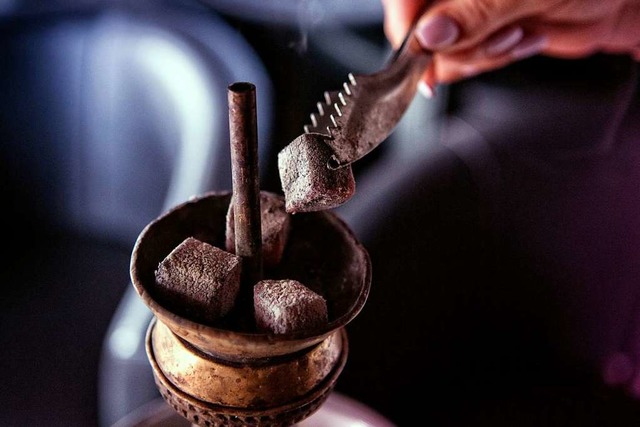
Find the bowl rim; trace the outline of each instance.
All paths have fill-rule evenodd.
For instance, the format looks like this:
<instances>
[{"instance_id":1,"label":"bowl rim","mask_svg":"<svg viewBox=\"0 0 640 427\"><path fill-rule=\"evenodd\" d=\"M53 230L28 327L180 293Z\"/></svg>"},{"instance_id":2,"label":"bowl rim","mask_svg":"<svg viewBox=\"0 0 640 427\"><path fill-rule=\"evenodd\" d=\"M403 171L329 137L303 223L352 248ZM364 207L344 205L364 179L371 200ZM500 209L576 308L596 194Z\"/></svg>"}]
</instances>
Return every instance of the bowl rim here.
<instances>
[{"instance_id":1,"label":"bowl rim","mask_svg":"<svg viewBox=\"0 0 640 427\"><path fill-rule=\"evenodd\" d=\"M186 339L189 339L173 328L184 328L204 335L230 339L236 341L246 341L254 344L265 343L271 345L278 342L307 342L311 345L319 342L338 329L345 326L359 314L367 300L370 291L372 274L370 257L367 251L346 223L335 213L328 210L313 213L325 215L345 231L347 236L363 258L364 274L359 292L347 311L338 317L317 328L282 334L276 334L265 332L254 332L230 330L202 323L179 315L170 310L154 299L142 283L140 272L138 268L139 250L141 244L158 222L189 206L193 206L205 199L216 197L226 197L230 195L230 191L210 191L194 197L169 209L146 225L137 238L131 255L130 268L131 281L135 290L139 296L156 317L168 325L174 332ZM298 213L295 215L305 215L305 213Z\"/></svg>"}]
</instances>

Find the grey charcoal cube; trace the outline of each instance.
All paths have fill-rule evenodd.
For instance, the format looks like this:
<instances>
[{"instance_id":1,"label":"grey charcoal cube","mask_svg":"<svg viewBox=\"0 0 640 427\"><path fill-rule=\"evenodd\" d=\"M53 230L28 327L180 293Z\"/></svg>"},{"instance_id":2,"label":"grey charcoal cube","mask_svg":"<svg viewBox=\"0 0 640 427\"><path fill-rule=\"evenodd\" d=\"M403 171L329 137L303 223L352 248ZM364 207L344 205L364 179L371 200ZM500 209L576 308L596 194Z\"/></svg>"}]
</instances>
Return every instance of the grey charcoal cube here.
<instances>
[{"instance_id":1,"label":"grey charcoal cube","mask_svg":"<svg viewBox=\"0 0 640 427\"><path fill-rule=\"evenodd\" d=\"M285 198L287 212L292 213L325 210L339 206L352 197L355 191L355 182L351 166L349 165L336 169L329 168L328 163L333 153L331 149L324 141L324 136L317 134L302 134L278 153L278 166L281 183Z\"/></svg>"},{"instance_id":2,"label":"grey charcoal cube","mask_svg":"<svg viewBox=\"0 0 640 427\"><path fill-rule=\"evenodd\" d=\"M328 323L327 303L323 297L296 280L286 280L264 280L257 283L254 287L254 306L256 325L259 330L276 334L285 334L316 329Z\"/></svg>"},{"instance_id":3,"label":"grey charcoal cube","mask_svg":"<svg viewBox=\"0 0 640 427\"><path fill-rule=\"evenodd\" d=\"M188 237L173 250L159 265L155 273L156 282L160 294L166 299L170 301L172 306L179 306L198 319L208 322L212 322L224 316L233 308L240 287L241 265L241 258L193 237Z\"/></svg>"},{"instance_id":4,"label":"grey charcoal cube","mask_svg":"<svg viewBox=\"0 0 640 427\"><path fill-rule=\"evenodd\" d=\"M273 268L279 264L284 252L290 231L290 215L286 212L284 198L278 194L262 191L260 195L261 224L262 242L262 253L264 266L268 268ZM227 213L226 222L226 250L231 253L235 253L235 224L233 208L233 200Z\"/></svg>"}]
</instances>

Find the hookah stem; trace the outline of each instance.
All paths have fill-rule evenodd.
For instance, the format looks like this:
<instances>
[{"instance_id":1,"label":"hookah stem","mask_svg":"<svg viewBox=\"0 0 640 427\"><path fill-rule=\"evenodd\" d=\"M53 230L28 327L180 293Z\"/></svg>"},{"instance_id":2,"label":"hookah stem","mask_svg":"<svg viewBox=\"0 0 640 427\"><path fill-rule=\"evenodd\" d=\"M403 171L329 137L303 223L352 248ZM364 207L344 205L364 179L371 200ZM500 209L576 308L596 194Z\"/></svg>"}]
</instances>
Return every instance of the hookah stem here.
<instances>
[{"instance_id":1,"label":"hookah stem","mask_svg":"<svg viewBox=\"0 0 640 427\"><path fill-rule=\"evenodd\" d=\"M228 90L232 183L232 197L235 233L235 253L242 258L242 280L239 298L247 307L252 307L253 293L253 287L257 281L261 280L263 272L262 251L262 241L260 207L260 189L258 165L257 121L256 104L256 88L252 83L244 82L237 82L229 85Z\"/></svg>"}]
</instances>

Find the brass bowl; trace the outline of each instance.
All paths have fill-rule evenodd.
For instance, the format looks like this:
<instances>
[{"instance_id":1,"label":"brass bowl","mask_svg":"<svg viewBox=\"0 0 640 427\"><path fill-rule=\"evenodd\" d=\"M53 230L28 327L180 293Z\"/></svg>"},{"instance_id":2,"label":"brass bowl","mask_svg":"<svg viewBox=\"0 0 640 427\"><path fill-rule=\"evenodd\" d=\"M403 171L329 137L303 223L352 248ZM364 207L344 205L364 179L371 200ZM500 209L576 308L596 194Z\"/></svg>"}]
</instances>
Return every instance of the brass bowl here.
<instances>
[{"instance_id":1,"label":"brass bowl","mask_svg":"<svg viewBox=\"0 0 640 427\"><path fill-rule=\"evenodd\" d=\"M269 334L240 328L223 318L218 324L203 324L194 313L160 297L155 284L155 271L161 261L185 238L192 236L219 247L224 247L225 221L231 197L230 192L206 194L175 207L149 224L139 236L133 250L131 262L131 278L136 291L155 316L147 337L147 351L158 386L166 400L193 423L205 426L230 425L290 425L308 416L319 407L333 387L346 362L348 350L347 336L344 328L361 310L368 296L371 279L371 266L368 254L344 222L331 212L325 211L293 215L289 240L281 264L275 269L265 272L264 277L296 279L324 296L327 301L329 322L320 328L287 334Z\"/></svg>"},{"instance_id":2,"label":"brass bowl","mask_svg":"<svg viewBox=\"0 0 640 427\"><path fill-rule=\"evenodd\" d=\"M317 345L299 354L245 364L230 364L195 350L169 330L162 322L152 321L147 333L146 348L153 370L156 384L163 398L181 415L194 424L205 426L290 426L306 418L316 411L332 391L346 362L348 353L346 331L342 328Z\"/></svg>"}]
</instances>

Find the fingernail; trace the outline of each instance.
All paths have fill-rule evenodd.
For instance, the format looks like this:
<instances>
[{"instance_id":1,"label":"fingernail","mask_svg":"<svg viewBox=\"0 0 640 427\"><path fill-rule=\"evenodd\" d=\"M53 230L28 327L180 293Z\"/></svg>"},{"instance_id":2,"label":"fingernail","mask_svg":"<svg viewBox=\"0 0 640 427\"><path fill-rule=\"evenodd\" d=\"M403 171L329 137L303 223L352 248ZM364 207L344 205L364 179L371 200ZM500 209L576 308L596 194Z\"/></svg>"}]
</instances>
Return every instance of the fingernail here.
<instances>
[{"instance_id":1,"label":"fingernail","mask_svg":"<svg viewBox=\"0 0 640 427\"><path fill-rule=\"evenodd\" d=\"M508 30L500 33L493 37L489 40L485 49L485 53L489 56L497 56L505 53L513 48L522 40L524 33L521 27L513 27Z\"/></svg>"},{"instance_id":2,"label":"fingernail","mask_svg":"<svg viewBox=\"0 0 640 427\"><path fill-rule=\"evenodd\" d=\"M416 36L423 47L429 49L436 49L449 46L455 42L459 36L460 30L456 22L447 16L443 15L438 15L428 18L417 25Z\"/></svg>"},{"instance_id":3,"label":"fingernail","mask_svg":"<svg viewBox=\"0 0 640 427\"><path fill-rule=\"evenodd\" d=\"M417 88L421 95L428 99L432 98L434 96L434 92L433 88L423 81L419 81Z\"/></svg>"},{"instance_id":4,"label":"fingernail","mask_svg":"<svg viewBox=\"0 0 640 427\"><path fill-rule=\"evenodd\" d=\"M541 35L533 35L527 37L523 39L515 46L511 52L511 56L516 59L522 59L538 54L546 46L548 41L546 37Z\"/></svg>"}]
</instances>

